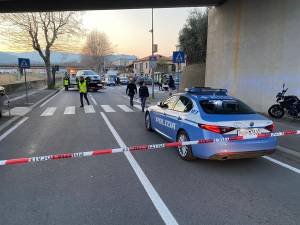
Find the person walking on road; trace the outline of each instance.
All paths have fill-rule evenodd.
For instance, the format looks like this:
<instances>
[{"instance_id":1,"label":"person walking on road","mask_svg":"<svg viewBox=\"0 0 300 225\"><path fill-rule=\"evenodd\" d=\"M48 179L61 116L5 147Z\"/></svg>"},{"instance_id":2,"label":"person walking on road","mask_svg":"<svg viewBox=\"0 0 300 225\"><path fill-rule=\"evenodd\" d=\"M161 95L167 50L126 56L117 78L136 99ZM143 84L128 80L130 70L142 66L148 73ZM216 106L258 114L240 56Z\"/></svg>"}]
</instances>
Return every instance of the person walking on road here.
<instances>
[{"instance_id":1,"label":"person walking on road","mask_svg":"<svg viewBox=\"0 0 300 225\"><path fill-rule=\"evenodd\" d=\"M144 82L141 82L140 85L139 92L139 96L141 100L142 113L143 112L144 112L146 101L146 100L149 96L149 91L147 86L146 86Z\"/></svg>"},{"instance_id":2,"label":"person walking on road","mask_svg":"<svg viewBox=\"0 0 300 225\"><path fill-rule=\"evenodd\" d=\"M175 82L171 74L169 77L168 85L169 87L169 95L172 95L172 90L175 90L176 89L175 84Z\"/></svg>"},{"instance_id":3,"label":"person walking on road","mask_svg":"<svg viewBox=\"0 0 300 225\"><path fill-rule=\"evenodd\" d=\"M126 93L130 98L130 106L133 107L133 99L135 94L137 94L137 89L136 84L135 84L133 79L131 79L129 84L128 84L126 89Z\"/></svg>"},{"instance_id":4,"label":"person walking on road","mask_svg":"<svg viewBox=\"0 0 300 225\"><path fill-rule=\"evenodd\" d=\"M69 82L69 78L66 74L64 78L64 83L65 91L68 91Z\"/></svg>"},{"instance_id":5,"label":"person walking on road","mask_svg":"<svg viewBox=\"0 0 300 225\"><path fill-rule=\"evenodd\" d=\"M163 77L161 76L158 83L159 89L159 91L162 91L164 89L162 88L163 82Z\"/></svg>"},{"instance_id":6,"label":"person walking on road","mask_svg":"<svg viewBox=\"0 0 300 225\"><path fill-rule=\"evenodd\" d=\"M83 107L83 97L84 97L88 105L90 105L87 95L88 87L87 81L85 80L83 76L80 76L80 79L78 83L78 87L80 94L80 98L81 106L79 107Z\"/></svg>"}]
</instances>

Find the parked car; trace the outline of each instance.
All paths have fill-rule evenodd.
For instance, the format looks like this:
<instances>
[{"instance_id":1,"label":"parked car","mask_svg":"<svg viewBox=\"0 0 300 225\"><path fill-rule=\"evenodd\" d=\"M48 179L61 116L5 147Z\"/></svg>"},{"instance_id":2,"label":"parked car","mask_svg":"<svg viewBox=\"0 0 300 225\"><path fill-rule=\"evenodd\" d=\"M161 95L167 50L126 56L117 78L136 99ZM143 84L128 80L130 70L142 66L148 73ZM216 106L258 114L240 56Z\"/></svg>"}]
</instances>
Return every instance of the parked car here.
<instances>
[{"instance_id":1,"label":"parked car","mask_svg":"<svg viewBox=\"0 0 300 225\"><path fill-rule=\"evenodd\" d=\"M112 75L106 75L105 80L106 81L104 81L107 86L115 86L116 84L116 76Z\"/></svg>"},{"instance_id":2,"label":"parked car","mask_svg":"<svg viewBox=\"0 0 300 225\"><path fill-rule=\"evenodd\" d=\"M120 78L120 83L123 85L127 85L129 81L128 77L120 77L119 80Z\"/></svg>"},{"instance_id":3,"label":"parked car","mask_svg":"<svg viewBox=\"0 0 300 225\"><path fill-rule=\"evenodd\" d=\"M150 106L147 110L145 116L145 125L147 130L152 131L154 130L172 142L177 141L183 142L189 140L194 141L204 139L224 138L238 136L246 136L246 137L273 132L274 128L273 122L269 119L257 113L244 103L236 98L227 95L227 90L223 89L199 88L192 88L183 93L175 94L162 101L158 105ZM178 147L178 153L181 158L185 160L191 160L197 157L199 158L220 160L257 157L273 153L275 151L277 143L277 137L272 137L257 139L245 139L233 142L219 142L189 146L182 146Z\"/></svg>"}]
</instances>

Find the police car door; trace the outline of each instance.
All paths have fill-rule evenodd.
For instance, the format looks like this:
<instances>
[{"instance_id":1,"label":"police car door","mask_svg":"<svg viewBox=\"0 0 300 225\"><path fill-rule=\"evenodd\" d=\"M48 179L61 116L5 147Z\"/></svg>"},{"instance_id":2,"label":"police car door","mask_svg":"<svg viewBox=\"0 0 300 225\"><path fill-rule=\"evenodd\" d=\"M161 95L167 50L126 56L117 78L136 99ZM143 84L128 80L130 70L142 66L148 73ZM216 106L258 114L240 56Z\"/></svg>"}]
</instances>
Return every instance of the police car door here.
<instances>
[{"instance_id":1,"label":"police car door","mask_svg":"<svg viewBox=\"0 0 300 225\"><path fill-rule=\"evenodd\" d=\"M167 118L166 114L168 110L172 110L176 103L178 99L178 96L174 95L161 102L161 106L160 106L158 111L156 112L155 125L161 134L170 139L173 139L167 134L169 133L168 126L170 126L172 125L168 118Z\"/></svg>"},{"instance_id":2,"label":"police car door","mask_svg":"<svg viewBox=\"0 0 300 225\"><path fill-rule=\"evenodd\" d=\"M189 128L187 124L185 122L186 117L189 111L192 109L193 105L192 101L187 97L183 96L179 96L178 101L176 101L176 103L173 109L166 112L166 116L171 123L176 125L174 126L170 126L168 131L168 135L174 140L176 140L177 131L181 128L186 129L184 130L189 130Z\"/></svg>"}]
</instances>

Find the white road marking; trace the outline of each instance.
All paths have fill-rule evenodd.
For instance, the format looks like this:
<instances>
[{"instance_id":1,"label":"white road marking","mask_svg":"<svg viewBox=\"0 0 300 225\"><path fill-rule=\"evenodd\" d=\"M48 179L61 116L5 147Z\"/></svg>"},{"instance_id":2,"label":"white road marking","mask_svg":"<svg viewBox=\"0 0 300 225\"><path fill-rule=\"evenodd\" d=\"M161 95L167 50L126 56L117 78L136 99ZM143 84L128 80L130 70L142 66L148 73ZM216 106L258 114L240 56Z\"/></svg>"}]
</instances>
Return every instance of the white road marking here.
<instances>
[{"instance_id":1,"label":"white road marking","mask_svg":"<svg viewBox=\"0 0 300 225\"><path fill-rule=\"evenodd\" d=\"M92 101L94 104L95 105L97 106L98 104L95 99L94 99L92 95L90 95L90 97Z\"/></svg>"},{"instance_id":2,"label":"white road marking","mask_svg":"<svg viewBox=\"0 0 300 225\"><path fill-rule=\"evenodd\" d=\"M133 101L137 103L141 103L139 99L138 98L134 98ZM125 98L130 99L130 97L123 95L121 95Z\"/></svg>"},{"instance_id":3,"label":"white road marking","mask_svg":"<svg viewBox=\"0 0 300 225\"><path fill-rule=\"evenodd\" d=\"M49 107L40 115L43 116L51 116L55 113L56 109L56 107Z\"/></svg>"},{"instance_id":4,"label":"white road marking","mask_svg":"<svg viewBox=\"0 0 300 225\"><path fill-rule=\"evenodd\" d=\"M95 113L95 109L94 109L93 105L85 105L84 108L85 113Z\"/></svg>"},{"instance_id":5,"label":"white road marking","mask_svg":"<svg viewBox=\"0 0 300 225\"><path fill-rule=\"evenodd\" d=\"M10 110L10 115L15 116L22 116L28 113L29 111L30 113L31 108L29 107L15 107L11 109ZM4 112L3 115L4 116L9 116L9 112L8 110Z\"/></svg>"},{"instance_id":6,"label":"white road marking","mask_svg":"<svg viewBox=\"0 0 300 225\"><path fill-rule=\"evenodd\" d=\"M300 174L300 169L298 169L282 162L268 156L263 156L263 158L268 160L276 164L286 168L290 170L299 174Z\"/></svg>"},{"instance_id":7,"label":"white road marking","mask_svg":"<svg viewBox=\"0 0 300 225\"><path fill-rule=\"evenodd\" d=\"M138 105L134 104L134 107L140 110L142 110L142 109L141 105Z\"/></svg>"},{"instance_id":8,"label":"white road marking","mask_svg":"<svg viewBox=\"0 0 300 225\"><path fill-rule=\"evenodd\" d=\"M64 114L68 115L73 114L75 114L75 106L69 106L65 108Z\"/></svg>"},{"instance_id":9,"label":"white road marking","mask_svg":"<svg viewBox=\"0 0 300 225\"><path fill-rule=\"evenodd\" d=\"M136 174L148 195L166 225L178 225L178 223L175 218L170 211L157 192L141 168L138 163L134 158L130 151L128 151L124 152L124 153L131 166ZM106 113L101 112L101 115L106 123L108 127L118 143L120 147L127 147L126 145L117 132L110 122L105 114Z\"/></svg>"},{"instance_id":10,"label":"white road marking","mask_svg":"<svg viewBox=\"0 0 300 225\"><path fill-rule=\"evenodd\" d=\"M9 129L4 133L0 136L0 142L5 138L11 133L15 130L29 118L30 117L24 117L23 119L18 122L12 127Z\"/></svg>"},{"instance_id":11,"label":"white road marking","mask_svg":"<svg viewBox=\"0 0 300 225\"><path fill-rule=\"evenodd\" d=\"M127 112L134 112L134 110L133 110L127 106L125 105L116 105L124 111Z\"/></svg>"},{"instance_id":12,"label":"white road marking","mask_svg":"<svg viewBox=\"0 0 300 225\"><path fill-rule=\"evenodd\" d=\"M102 109L106 112L117 112L109 105L101 105Z\"/></svg>"},{"instance_id":13,"label":"white road marking","mask_svg":"<svg viewBox=\"0 0 300 225\"><path fill-rule=\"evenodd\" d=\"M43 107L44 106L59 94L64 90L62 88L61 90L50 98L40 105L40 107Z\"/></svg>"}]
</instances>

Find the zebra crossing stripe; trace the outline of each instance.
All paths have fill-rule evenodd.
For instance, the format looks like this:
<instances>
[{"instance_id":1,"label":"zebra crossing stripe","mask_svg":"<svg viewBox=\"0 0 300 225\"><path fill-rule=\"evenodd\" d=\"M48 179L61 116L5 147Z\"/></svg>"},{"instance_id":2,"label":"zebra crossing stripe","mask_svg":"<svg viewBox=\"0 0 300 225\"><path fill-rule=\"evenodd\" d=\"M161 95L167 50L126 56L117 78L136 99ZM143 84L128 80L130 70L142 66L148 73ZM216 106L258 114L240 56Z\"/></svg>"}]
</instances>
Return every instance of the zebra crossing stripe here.
<instances>
[{"instance_id":1,"label":"zebra crossing stripe","mask_svg":"<svg viewBox=\"0 0 300 225\"><path fill-rule=\"evenodd\" d=\"M75 114L75 106L69 106L65 108L64 114L68 115L73 114Z\"/></svg>"},{"instance_id":2,"label":"zebra crossing stripe","mask_svg":"<svg viewBox=\"0 0 300 225\"><path fill-rule=\"evenodd\" d=\"M95 113L95 109L94 109L93 105L85 105L84 108L85 113Z\"/></svg>"},{"instance_id":3,"label":"zebra crossing stripe","mask_svg":"<svg viewBox=\"0 0 300 225\"><path fill-rule=\"evenodd\" d=\"M127 106L125 105L117 105L119 108L126 112L134 112L134 110L133 110Z\"/></svg>"},{"instance_id":4,"label":"zebra crossing stripe","mask_svg":"<svg viewBox=\"0 0 300 225\"><path fill-rule=\"evenodd\" d=\"M43 116L51 116L55 113L56 109L56 107L49 107L40 115Z\"/></svg>"},{"instance_id":5,"label":"zebra crossing stripe","mask_svg":"<svg viewBox=\"0 0 300 225\"><path fill-rule=\"evenodd\" d=\"M101 105L102 109L106 112L117 112L109 105Z\"/></svg>"},{"instance_id":6,"label":"zebra crossing stripe","mask_svg":"<svg viewBox=\"0 0 300 225\"><path fill-rule=\"evenodd\" d=\"M142 110L142 109L141 105L138 105L134 104L134 107L140 110Z\"/></svg>"}]
</instances>

